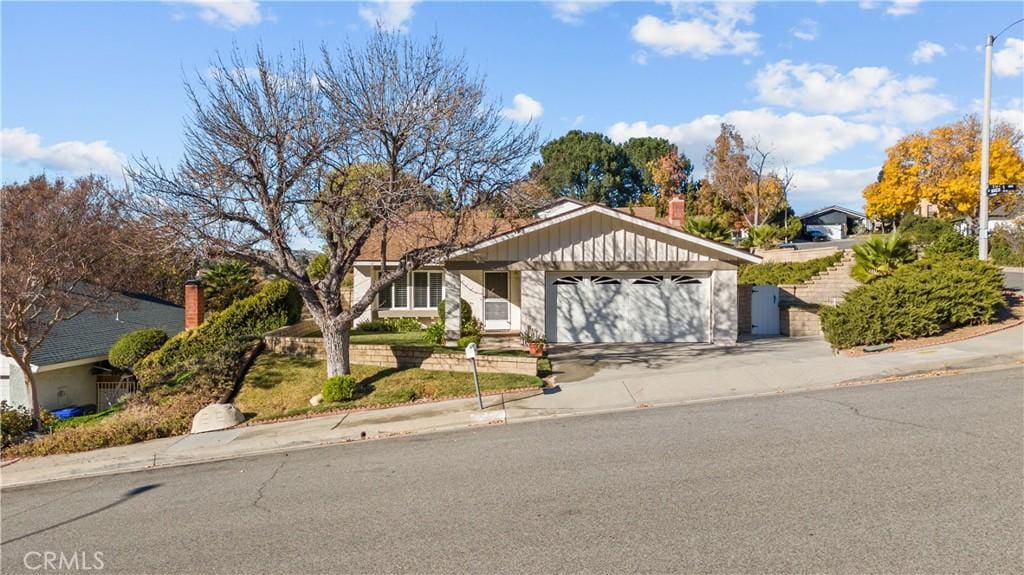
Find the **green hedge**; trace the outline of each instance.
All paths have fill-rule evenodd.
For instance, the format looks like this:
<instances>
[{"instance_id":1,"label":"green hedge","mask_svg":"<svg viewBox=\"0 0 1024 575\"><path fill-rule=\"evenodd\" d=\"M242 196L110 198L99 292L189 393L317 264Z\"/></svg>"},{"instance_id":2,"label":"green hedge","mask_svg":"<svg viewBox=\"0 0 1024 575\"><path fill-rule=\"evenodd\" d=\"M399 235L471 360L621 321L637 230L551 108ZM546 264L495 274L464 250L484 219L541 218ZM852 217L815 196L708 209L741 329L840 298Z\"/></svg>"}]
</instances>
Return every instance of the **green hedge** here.
<instances>
[{"instance_id":1,"label":"green hedge","mask_svg":"<svg viewBox=\"0 0 1024 575\"><path fill-rule=\"evenodd\" d=\"M167 335L161 328L150 328L128 333L119 338L109 351L108 360L110 364L121 369L130 370L141 360L155 351L161 348L168 339Z\"/></svg>"},{"instance_id":2,"label":"green hedge","mask_svg":"<svg viewBox=\"0 0 1024 575\"><path fill-rule=\"evenodd\" d=\"M985 262L957 257L923 259L901 267L892 274L857 288L846 295L845 301L838 306L820 306L819 315L825 338L837 349L885 343L900 339L910 339L934 335L955 327L991 322L1004 304L1002 293L1003 278L999 269Z\"/></svg>"},{"instance_id":3,"label":"green hedge","mask_svg":"<svg viewBox=\"0 0 1024 575\"><path fill-rule=\"evenodd\" d=\"M740 284L761 285L783 285L800 284L808 281L814 276L842 260L843 252L839 251L832 255L801 262L772 262L753 265L741 266L738 280Z\"/></svg>"},{"instance_id":4,"label":"green hedge","mask_svg":"<svg viewBox=\"0 0 1024 575\"><path fill-rule=\"evenodd\" d=\"M244 347L237 344L249 338L260 337L265 333L296 322L301 316L302 302L297 290L289 281L281 279L269 282L253 296L237 301L221 312L213 315L198 327L180 333L168 340L161 348L147 356L137 364L135 371L140 384L147 388L167 380L178 381L174 373L179 366L192 365L210 356L227 353L233 356L244 351Z\"/></svg>"}]
</instances>

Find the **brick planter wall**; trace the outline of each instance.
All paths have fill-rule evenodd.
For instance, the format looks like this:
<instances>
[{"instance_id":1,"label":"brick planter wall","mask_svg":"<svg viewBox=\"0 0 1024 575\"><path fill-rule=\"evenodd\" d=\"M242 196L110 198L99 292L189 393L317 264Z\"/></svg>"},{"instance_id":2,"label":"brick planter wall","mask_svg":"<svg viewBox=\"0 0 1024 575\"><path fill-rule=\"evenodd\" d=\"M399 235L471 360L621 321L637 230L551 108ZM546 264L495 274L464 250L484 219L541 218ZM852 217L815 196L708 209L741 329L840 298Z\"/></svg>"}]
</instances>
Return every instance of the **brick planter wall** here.
<instances>
[{"instance_id":1,"label":"brick planter wall","mask_svg":"<svg viewBox=\"0 0 1024 575\"><path fill-rule=\"evenodd\" d=\"M822 337L822 333L820 321L815 308L805 307L789 306L780 308L780 330L781 334L791 337L806 337L811 336Z\"/></svg>"},{"instance_id":2,"label":"brick planter wall","mask_svg":"<svg viewBox=\"0 0 1024 575\"><path fill-rule=\"evenodd\" d=\"M400 368L419 368L438 371L469 372L473 369L463 353L451 353L439 352L427 347L378 345L350 345L350 360L353 364ZM284 336L271 332L264 337L268 351L280 354L321 359L325 357L323 338L315 338ZM537 359L532 357L488 355L477 355L477 370L482 373L506 373L530 375L537 375Z\"/></svg>"}]
</instances>

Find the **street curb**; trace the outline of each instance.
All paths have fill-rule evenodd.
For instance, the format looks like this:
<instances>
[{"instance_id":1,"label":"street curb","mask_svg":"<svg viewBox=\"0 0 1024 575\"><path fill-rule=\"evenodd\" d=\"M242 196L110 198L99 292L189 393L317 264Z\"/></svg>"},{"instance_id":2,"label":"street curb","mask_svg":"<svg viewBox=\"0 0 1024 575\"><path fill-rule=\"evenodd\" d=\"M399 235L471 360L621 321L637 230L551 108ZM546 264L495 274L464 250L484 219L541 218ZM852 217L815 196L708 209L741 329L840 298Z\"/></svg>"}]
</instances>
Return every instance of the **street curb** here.
<instances>
[{"instance_id":1,"label":"street curb","mask_svg":"<svg viewBox=\"0 0 1024 575\"><path fill-rule=\"evenodd\" d=\"M493 415L471 413L471 423L462 423L400 433L383 433L358 439L344 438L334 441L322 441L305 445L282 446L243 453L152 465L131 469L106 470L65 477L22 482L0 485L0 491L79 479L83 479L181 467L241 459L339 445L362 443L399 437L492 427L496 424L507 425L593 415L602 415L646 409L704 404L755 398L789 396L807 393L873 385L898 383L959 374L980 373L1024 366L1024 354L992 356L981 366L978 360L970 361L970 365L954 364L931 369L916 370L867 379L861 378L826 385L802 387L793 389L720 396L706 398L582 411L540 414L509 419L506 410L495 411Z\"/></svg>"}]
</instances>

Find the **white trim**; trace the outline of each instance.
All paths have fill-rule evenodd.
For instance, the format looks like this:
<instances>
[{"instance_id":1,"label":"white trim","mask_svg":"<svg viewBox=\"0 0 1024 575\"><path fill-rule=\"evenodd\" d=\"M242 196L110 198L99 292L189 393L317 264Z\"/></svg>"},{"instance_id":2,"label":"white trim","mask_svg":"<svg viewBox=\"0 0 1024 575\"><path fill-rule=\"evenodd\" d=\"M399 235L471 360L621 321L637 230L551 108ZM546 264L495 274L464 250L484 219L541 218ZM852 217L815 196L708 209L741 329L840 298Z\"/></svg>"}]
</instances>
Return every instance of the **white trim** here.
<instances>
[{"instance_id":1,"label":"white trim","mask_svg":"<svg viewBox=\"0 0 1024 575\"><path fill-rule=\"evenodd\" d=\"M867 218L865 214L846 208L836 205L825 207L796 217L801 220L810 217L829 211L836 211L844 213L848 215L863 219Z\"/></svg>"},{"instance_id":2,"label":"white trim","mask_svg":"<svg viewBox=\"0 0 1024 575\"><path fill-rule=\"evenodd\" d=\"M104 361L108 359L108 355L103 355L90 358L87 358L60 363L40 366L32 366L35 372L43 372L66 368L100 362Z\"/></svg>"},{"instance_id":3,"label":"white trim","mask_svg":"<svg viewBox=\"0 0 1024 575\"><path fill-rule=\"evenodd\" d=\"M511 239L519 237L588 214L597 212L631 223L652 231L663 233L678 239L751 263L759 263L763 260L755 255L709 240L688 234L675 228L597 204L590 204L589 206L564 213L494 237L453 253L448 257L450 259L466 255Z\"/></svg>"}]
</instances>

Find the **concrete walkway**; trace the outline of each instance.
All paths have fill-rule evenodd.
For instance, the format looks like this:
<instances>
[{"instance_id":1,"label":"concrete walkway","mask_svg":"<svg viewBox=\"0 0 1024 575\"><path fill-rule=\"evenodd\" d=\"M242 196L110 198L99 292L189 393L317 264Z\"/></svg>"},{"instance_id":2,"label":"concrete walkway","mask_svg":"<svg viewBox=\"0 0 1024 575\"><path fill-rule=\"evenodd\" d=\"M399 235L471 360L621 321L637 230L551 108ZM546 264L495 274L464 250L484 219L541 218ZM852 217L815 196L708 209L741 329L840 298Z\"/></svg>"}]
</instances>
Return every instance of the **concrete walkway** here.
<instances>
[{"instance_id":1,"label":"concrete walkway","mask_svg":"<svg viewBox=\"0 0 1024 575\"><path fill-rule=\"evenodd\" d=\"M577 351L574 358L555 349L555 370L568 376L587 362L593 362L586 377L576 382L560 382L555 387L531 392L485 397L485 411L478 411L475 399L455 400L283 422L159 440L77 454L24 459L0 467L0 484L4 487L248 456L261 453L419 433L559 417L759 395L771 395L826 388L944 369L966 369L1018 363L1024 376L1024 325L978 338L921 349L859 357L836 356L822 340L763 339L746 341L734 348L653 346L647 353L633 346Z\"/></svg>"}]
</instances>

